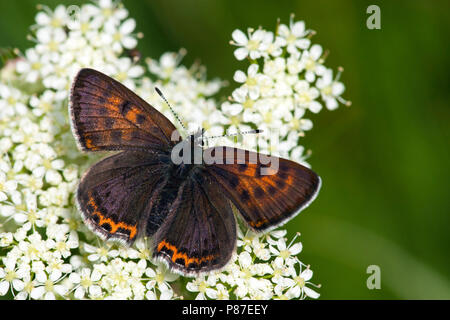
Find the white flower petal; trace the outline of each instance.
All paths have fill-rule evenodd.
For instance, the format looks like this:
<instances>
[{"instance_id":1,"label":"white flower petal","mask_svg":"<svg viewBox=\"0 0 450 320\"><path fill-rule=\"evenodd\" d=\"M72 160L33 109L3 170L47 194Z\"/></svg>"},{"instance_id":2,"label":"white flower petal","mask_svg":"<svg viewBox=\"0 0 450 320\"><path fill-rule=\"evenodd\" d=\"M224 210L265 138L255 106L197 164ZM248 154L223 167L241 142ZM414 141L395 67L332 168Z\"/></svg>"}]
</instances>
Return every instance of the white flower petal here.
<instances>
[{"instance_id":1,"label":"white flower petal","mask_svg":"<svg viewBox=\"0 0 450 320\"><path fill-rule=\"evenodd\" d=\"M261 56L261 52L259 51L254 50L250 51L250 55L249 53L251 59L256 60L260 58Z\"/></svg>"},{"instance_id":2,"label":"white flower petal","mask_svg":"<svg viewBox=\"0 0 450 320\"><path fill-rule=\"evenodd\" d=\"M173 297L173 293L172 290L168 290L161 292L160 299L161 300L169 300Z\"/></svg>"},{"instance_id":3,"label":"white flower petal","mask_svg":"<svg viewBox=\"0 0 450 320\"><path fill-rule=\"evenodd\" d=\"M5 281L1 281L3 282L0 282L0 296L3 296L8 292L9 288L9 282Z\"/></svg>"},{"instance_id":4,"label":"white flower petal","mask_svg":"<svg viewBox=\"0 0 450 320\"><path fill-rule=\"evenodd\" d=\"M252 64L251 64L248 69L248 75L253 78L257 73L259 68L258 64L254 64L256 63Z\"/></svg>"},{"instance_id":5,"label":"white flower petal","mask_svg":"<svg viewBox=\"0 0 450 320\"><path fill-rule=\"evenodd\" d=\"M129 34L134 30L136 26L136 22L134 19L130 18L123 23L120 28L120 33L125 35Z\"/></svg>"},{"instance_id":6,"label":"white flower petal","mask_svg":"<svg viewBox=\"0 0 450 320\"><path fill-rule=\"evenodd\" d=\"M295 286L291 288L286 292L286 296L290 299L296 298L300 297L301 291L300 287L299 286Z\"/></svg>"},{"instance_id":7,"label":"white flower petal","mask_svg":"<svg viewBox=\"0 0 450 320\"><path fill-rule=\"evenodd\" d=\"M137 40L135 38L129 37L127 37L122 40L122 42L123 46L127 49L134 49L137 45Z\"/></svg>"},{"instance_id":8,"label":"white flower petal","mask_svg":"<svg viewBox=\"0 0 450 320\"><path fill-rule=\"evenodd\" d=\"M342 83L338 82L334 82L332 86L332 94L335 96L339 96L345 91L345 87Z\"/></svg>"},{"instance_id":9,"label":"white flower petal","mask_svg":"<svg viewBox=\"0 0 450 320\"><path fill-rule=\"evenodd\" d=\"M305 281L309 281L312 278L313 274L312 270L308 269L305 269L300 275Z\"/></svg>"},{"instance_id":10,"label":"white flower petal","mask_svg":"<svg viewBox=\"0 0 450 320\"><path fill-rule=\"evenodd\" d=\"M237 70L235 73L233 78L236 82L243 83L245 82L247 78L246 74L242 71L241 70Z\"/></svg>"},{"instance_id":11,"label":"white flower petal","mask_svg":"<svg viewBox=\"0 0 450 320\"><path fill-rule=\"evenodd\" d=\"M316 299L320 297L320 294L313 290L307 287L304 287L303 289L306 295L311 298Z\"/></svg>"},{"instance_id":12,"label":"white flower petal","mask_svg":"<svg viewBox=\"0 0 450 320\"><path fill-rule=\"evenodd\" d=\"M41 283L45 283L47 281L47 277L45 273L46 272L40 271L36 273L36 280Z\"/></svg>"},{"instance_id":13,"label":"white flower petal","mask_svg":"<svg viewBox=\"0 0 450 320\"><path fill-rule=\"evenodd\" d=\"M80 299L84 298L85 294L85 289L81 286L80 286L75 290L74 295L74 296L76 299Z\"/></svg>"},{"instance_id":14,"label":"white flower petal","mask_svg":"<svg viewBox=\"0 0 450 320\"><path fill-rule=\"evenodd\" d=\"M37 287L33 288L30 294L30 297L33 299L39 299L43 296L45 292L45 288L42 286Z\"/></svg>"},{"instance_id":15,"label":"white flower petal","mask_svg":"<svg viewBox=\"0 0 450 320\"><path fill-rule=\"evenodd\" d=\"M316 44L312 46L311 47L309 51L311 56L316 62L319 59L323 52L323 50L321 46L317 44Z\"/></svg>"},{"instance_id":16,"label":"white flower petal","mask_svg":"<svg viewBox=\"0 0 450 320\"><path fill-rule=\"evenodd\" d=\"M151 300L157 300L157 298L156 294L152 291L147 291L145 295L146 299Z\"/></svg>"},{"instance_id":17,"label":"white flower petal","mask_svg":"<svg viewBox=\"0 0 450 320\"><path fill-rule=\"evenodd\" d=\"M241 45L245 45L248 43L248 39L247 37L241 30L237 29L233 31L232 36L233 40L238 44Z\"/></svg>"},{"instance_id":18,"label":"white flower petal","mask_svg":"<svg viewBox=\"0 0 450 320\"><path fill-rule=\"evenodd\" d=\"M54 293L52 292L47 292L46 294L45 292L44 300L56 300L56 297Z\"/></svg>"},{"instance_id":19,"label":"white flower petal","mask_svg":"<svg viewBox=\"0 0 450 320\"><path fill-rule=\"evenodd\" d=\"M309 108L313 113L317 113L322 109L322 105L318 102L316 101L314 101L310 103Z\"/></svg>"},{"instance_id":20,"label":"white flower petal","mask_svg":"<svg viewBox=\"0 0 450 320\"><path fill-rule=\"evenodd\" d=\"M72 273L69 275L69 279L72 283L77 284L79 284L81 280L81 279L80 275L77 273Z\"/></svg>"},{"instance_id":21,"label":"white flower petal","mask_svg":"<svg viewBox=\"0 0 450 320\"><path fill-rule=\"evenodd\" d=\"M247 252L241 252L243 253L239 254L239 262L243 269L249 267L252 262L252 259L249 253Z\"/></svg>"},{"instance_id":22,"label":"white flower petal","mask_svg":"<svg viewBox=\"0 0 450 320\"><path fill-rule=\"evenodd\" d=\"M296 255L300 253L302 249L302 245L299 241L298 243L296 243L289 248L289 250L291 254L292 255Z\"/></svg>"},{"instance_id":23,"label":"white flower petal","mask_svg":"<svg viewBox=\"0 0 450 320\"><path fill-rule=\"evenodd\" d=\"M326 106L328 110L334 110L338 108L338 103L336 99L332 98L327 98L326 101Z\"/></svg>"},{"instance_id":24,"label":"white flower petal","mask_svg":"<svg viewBox=\"0 0 450 320\"><path fill-rule=\"evenodd\" d=\"M95 297L93 298L97 297L100 297L102 294L102 290L100 286L96 285L93 285L89 287L89 292L90 296Z\"/></svg>"},{"instance_id":25,"label":"white flower petal","mask_svg":"<svg viewBox=\"0 0 450 320\"><path fill-rule=\"evenodd\" d=\"M234 51L234 54L237 60L243 60L247 57L249 53L247 49L245 48L239 48Z\"/></svg>"},{"instance_id":26,"label":"white flower petal","mask_svg":"<svg viewBox=\"0 0 450 320\"><path fill-rule=\"evenodd\" d=\"M23 281L18 279L15 279L12 281L12 285L15 291L21 291L23 290L25 285Z\"/></svg>"},{"instance_id":27,"label":"white flower petal","mask_svg":"<svg viewBox=\"0 0 450 320\"><path fill-rule=\"evenodd\" d=\"M305 23L303 21L299 21L295 23L292 28L292 33L297 37L303 37L305 32Z\"/></svg>"}]
</instances>

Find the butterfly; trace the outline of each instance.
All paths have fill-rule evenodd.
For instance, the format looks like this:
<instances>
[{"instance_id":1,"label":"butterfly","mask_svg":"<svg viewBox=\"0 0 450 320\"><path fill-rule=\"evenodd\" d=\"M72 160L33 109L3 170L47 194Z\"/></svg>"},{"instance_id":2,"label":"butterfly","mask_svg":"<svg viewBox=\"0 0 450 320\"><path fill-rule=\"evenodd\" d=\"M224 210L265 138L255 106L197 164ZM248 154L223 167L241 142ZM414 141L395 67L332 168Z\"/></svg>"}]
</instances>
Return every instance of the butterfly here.
<instances>
[{"instance_id":1,"label":"butterfly","mask_svg":"<svg viewBox=\"0 0 450 320\"><path fill-rule=\"evenodd\" d=\"M181 142L173 137L176 127L161 113L121 83L98 71L86 68L79 71L73 82L69 106L72 130L80 150L89 152L116 151L94 165L81 177L76 194L76 200L85 222L94 232L104 239L116 240L130 246L138 237L145 236L151 238L152 256L166 263L174 271L188 276L223 268L230 259L237 243L237 230L234 211L252 231L259 232L269 231L291 219L314 200L320 188L321 178L307 167L286 159L270 157L278 162L276 170L267 163L259 153L230 147L203 147L203 131L189 136ZM178 152L182 161L174 161L173 153L184 141L189 147ZM194 155L199 151L210 156L195 162Z\"/></svg>"}]
</instances>

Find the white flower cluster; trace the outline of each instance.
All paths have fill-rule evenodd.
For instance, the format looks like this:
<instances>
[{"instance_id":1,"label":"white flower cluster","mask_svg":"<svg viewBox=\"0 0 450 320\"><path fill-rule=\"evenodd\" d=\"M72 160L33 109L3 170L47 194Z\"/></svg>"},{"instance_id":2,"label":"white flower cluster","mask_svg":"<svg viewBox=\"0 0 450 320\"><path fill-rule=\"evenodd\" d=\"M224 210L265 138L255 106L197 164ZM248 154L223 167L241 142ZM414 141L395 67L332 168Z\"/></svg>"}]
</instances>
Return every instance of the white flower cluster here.
<instances>
[{"instance_id":1,"label":"white flower cluster","mask_svg":"<svg viewBox=\"0 0 450 320\"><path fill-rule=\"evenodd\" d=\"M229 100L221 106L231 131L244 131L257 128L271 134L265 136L256 143L260 151L285 157L300 162L304 161L303 153L304 149L299 143L299 138L303 136L305 131L311 130L313 125L311 120L304 118L308 110L313 113L318 113L324 106L331 111L337 108L339 102L350 106L350 101L344 100L341 96L344 91L344 85L339 81L342 67L334 78L332 69L326 68L324 64L326 58L321 46L317 44L311 45L311 39L314 34L313 30L307 30L303 21L295 21L292 14L289 26L284 24L279 24L275 33L260 28L256 30L249 28L246 34L240 30L235 30L232 34L231 44L238 47L234 53L238 60L248 59L249 63L248 69L244 71L239 70L234 73L234 80L241 85L234 90ZM250 140L246 147L250 148L255 147L255 142Z\"/></svg>"},{"instance_id":2,"label":"white flower cluster","mask_svg":"<svg viewBox=\"0 0 450 320\"><path fill-rule=\"evenodd\" d=\"M239 46L235 54L239 60L249 57L251 64L247 73L236 71L235 80L243 84L233 92L231 100L219 106L213 97L225 84L219 80L207 80L204 66L197 65L187 68L179 64L186 52L166 53L158 60L147 59L144 67L130 53L136 46L140 34L134 31L136 24L119 1L100 0L79 7L59 5L55 10L40 6L30 37L36 44L17 59L9 62L0 72L0 296L18 299L153 299L207 298L212 299L290 299L320 296L311 287L318 287L311 283L312 271L297 258L302 248L300 241L286 244L286 231L278 230L259 236L244 230L239 231L237 252L228 266L221 271L190 280L174 274L163 265L152 261L147 239L141 239L131 248L104 243L86 228L74 204L74 192L82 172L98 158L79 153L70 130L67 109L69 88L75 74L81 67L93 67L117 79L136 92L176 123L168 108L154 91L154 85L161 89L190 131L203 127L212 135L221 135L227 130L244 130L248 128L272 129L279 125L281 142L278 150L270 150L300 160L302 151L297 142L300 133L311 128L311 121L302 118L306 108L317 112L320 108L316 99L320 96L329 109L336 108L344 87L322 63L320 46L309 46L310 31L304 30L303 24L291 22L291 26L280 25L276 34L262 30L250 30L248 36L239 31L233 33L234 43Z\"/></svg>"},{"instance_id":3,"label":"white flower cluster","mask_svg":"<svg viewBox=\"0 0 450 320\"><path fill-rule=\"evenodd\" d=\"M303 299L307 297L316 299L320 296L312 287L321 287L310 282L313 272L299 260L297 256L302 251L302 244L296 241L297 235L288 245L285 240L286 230L277 230L269 233L264 236L259 236L248 230L244 235L239 231L238 252L233 257L231 262L221 271L205 276L198 277L186 285L186 290L197 293L196 299L244 299L259 300L276 299L280 300L287 299Z\"/></svg>"}]
</instances>

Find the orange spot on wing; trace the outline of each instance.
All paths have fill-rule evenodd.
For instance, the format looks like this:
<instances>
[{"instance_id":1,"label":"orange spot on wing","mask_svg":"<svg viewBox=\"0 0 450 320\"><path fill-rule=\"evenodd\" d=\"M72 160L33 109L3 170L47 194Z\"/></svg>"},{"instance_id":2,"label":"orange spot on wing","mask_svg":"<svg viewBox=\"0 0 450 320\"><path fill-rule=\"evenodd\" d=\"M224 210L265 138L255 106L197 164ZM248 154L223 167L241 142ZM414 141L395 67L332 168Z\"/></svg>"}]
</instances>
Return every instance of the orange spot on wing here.
<instances>
[{"instance_id":1,"label":"orange spot on wing","mask_svg":"<svg viewBox=\"0 0 450 320\"><path fill-rule=\"evenodd\" d=\"M257 221L253 221L249 222L250 226L255 227L260 227L260 226L269 222L265 217L264 219Z\"/></svg>"},{"instance_id":2,"label":"orange spot on wing","mask_svg":"<svg viewBox=\"0 0 450 320\"><path fill-rule=\"evenodd\" d=\"M108 98L108 101L112 106L117 107L122 103L123 103L123 99L119 98L121 97L115 96L113 95Z\"/></svg>"},{"instance_id":3,"label":"orange spot on wing","mask_svg":"<svg viewBox=\"0 0 450 320\"><path fill-rule=\"evenodd\" d=\"M133 109L132 109L126 114L126 118L133 123L136 123L136 121L138 113L134 107Z\"/></svg>"},{"instance_id":4,"label":"orange spot on wing","mask_svg":"<svg viewBox=\"0 0 450 320\"><path fill-rule=\"evenodd\" d=\"M198 264L199 264L205 261L209 261L215 258L215 256L214 255L210 255L203 257L199 258L193 257L188 257L186 253L178 252L178 249L173 245L163 240L158 244L157 251L160 252L164 247L172 251L173 255L172 254L171 259L174 263L177 259L181 258L185 261L184 265L187 266L192 263L194 262Z\"/></svg>"},{"instance_id":5,"label":"orange spot on wing","mask_svg":"<svg viewBox=\"0 0 450 320\"><path fill-rule=\"evenodd\" d=\"M99 219L98 225L99 223L100 227L102 224L107 223L111 226L111 231L108 231L113 234L120 228L131 231L130 232L130 239L132 239L136 236L137 232L137 230L136 225L130 225L123 222L115 223L112 219L108 218L101 214L95 201L92 196L89 196L89 201L88 203L95 209L92 213L93 215L97 215Z\"/></svg>"},{"instance_id":6,"label":"orange spot on wing","mask_svg":"<svg viewBox=\"0 0 450 320\"><path fill-rule=\"evenodd\" d=\"M97 150L98 148L93 144L92 139L86 138L85 140L85 144L86 148L90 149L91 150Z\"/></svg>"},{"instance_id":7,"label":"orange spot on wing","mask_svg":"<svg viewBox=\"0 0 450 320\"><path fill-rule=\"evenodd\" d=\"M289 185L293 185L294 181L293 177L292 176L288 176L286 180L286 184Z\"/></svg>"}]
</instances>

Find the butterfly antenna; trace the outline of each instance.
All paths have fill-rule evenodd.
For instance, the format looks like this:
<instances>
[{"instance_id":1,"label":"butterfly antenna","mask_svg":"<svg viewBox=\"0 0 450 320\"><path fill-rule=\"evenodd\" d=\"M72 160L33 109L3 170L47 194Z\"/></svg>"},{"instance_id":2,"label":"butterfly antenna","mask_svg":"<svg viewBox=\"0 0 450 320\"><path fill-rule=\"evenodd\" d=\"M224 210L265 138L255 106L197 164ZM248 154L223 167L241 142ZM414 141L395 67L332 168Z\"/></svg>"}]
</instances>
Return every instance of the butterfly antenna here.
<instances>
[{"instance_id":1,"label":"butterfly antenna","mask_svg":"<svg viewBox=\"0 0 450 320\"><path fill-rule=\"evenodd\" d=\"M155 90L159 95L165 102L171 111L174 116L185 131L187 131L187 130L183 123L176 112L175 111L169 103L168 101L160 90L159 88L155 87Z\"/></svg>"},{"instance_id":2,"label":"butterfly antenna","mask_svg":"<svg viewBox=\"0 0 450 320\"><path fill-rule=\"evenodd\" d=\"M263 130L257 129L256 130L252 130L239 132L230 134L216 136L204 137L204 139L212 139L224 137L230 137L243 135L250 134L258 134L263 132Z\"/></svg>"}]
</instances>

